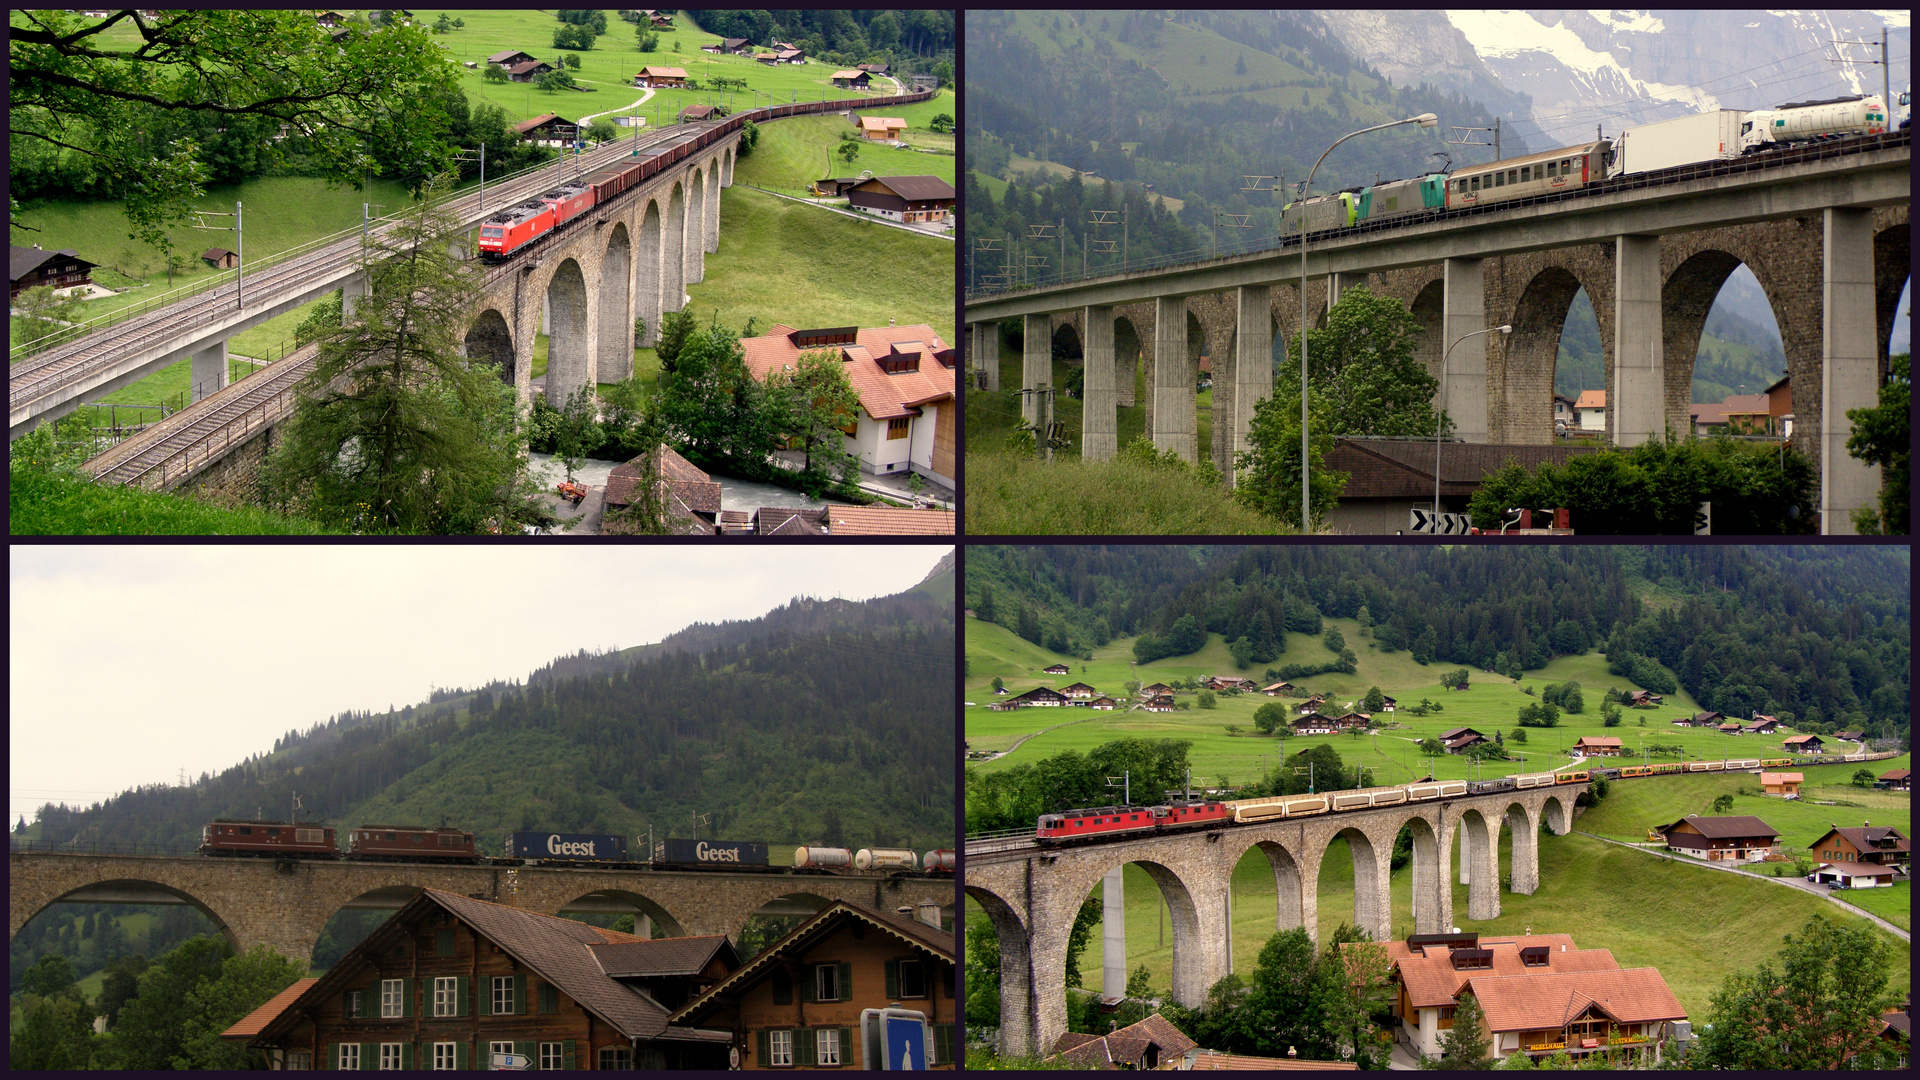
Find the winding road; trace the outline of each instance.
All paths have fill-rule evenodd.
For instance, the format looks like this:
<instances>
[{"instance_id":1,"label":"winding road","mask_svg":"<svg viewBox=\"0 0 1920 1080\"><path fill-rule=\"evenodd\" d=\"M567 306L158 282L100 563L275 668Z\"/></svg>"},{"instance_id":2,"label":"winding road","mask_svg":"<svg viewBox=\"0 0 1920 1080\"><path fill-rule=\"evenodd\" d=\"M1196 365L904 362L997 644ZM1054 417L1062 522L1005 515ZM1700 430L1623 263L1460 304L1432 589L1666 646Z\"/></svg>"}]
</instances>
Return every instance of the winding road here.
<instances>
[{"instance_id":1,"label":"winding road","mask_svg":"<svg viewBox=\"0 0 1920 1080\"><path fill-rule=\"evenodd\" d=\"M654 88L648 88L640 98L627 106L620 107L580 118L577 123L583 126L588 125L596 118L622 112L643 105L653 97L656 92Z\"/></svg>"}]
</instances>

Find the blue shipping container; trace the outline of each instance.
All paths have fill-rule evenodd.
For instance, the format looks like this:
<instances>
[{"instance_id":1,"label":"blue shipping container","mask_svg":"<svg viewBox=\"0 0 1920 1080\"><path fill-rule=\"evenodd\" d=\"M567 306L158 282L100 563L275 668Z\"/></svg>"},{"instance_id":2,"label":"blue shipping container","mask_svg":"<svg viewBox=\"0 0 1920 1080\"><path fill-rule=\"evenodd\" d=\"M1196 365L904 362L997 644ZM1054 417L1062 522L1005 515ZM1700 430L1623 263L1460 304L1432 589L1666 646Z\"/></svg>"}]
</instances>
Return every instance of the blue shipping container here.
<instances>
[{"instance_id":1,"label":"blue shipping container","mask_svg":"<svg viewBox=\"0 0 1920 1080\"><path fill-rule=\"evenodd\" d=\"M617 835L516 832L510 835L508 843L508 856L522 859L590 862L627 862L627 847L625 838Z\"/></svg>"},{"instance_id":2,"label":"blue shipping container","mask_svg":"<svg viewBox=\"0 0 1920 1080\"><path fill-rule=\"evenodd\" d=\"M721 866L736 865L766 866L769 862L766 843L710 840L666 839L656 852L656 861L671 863Z\"/></svg>"}]
</instances>

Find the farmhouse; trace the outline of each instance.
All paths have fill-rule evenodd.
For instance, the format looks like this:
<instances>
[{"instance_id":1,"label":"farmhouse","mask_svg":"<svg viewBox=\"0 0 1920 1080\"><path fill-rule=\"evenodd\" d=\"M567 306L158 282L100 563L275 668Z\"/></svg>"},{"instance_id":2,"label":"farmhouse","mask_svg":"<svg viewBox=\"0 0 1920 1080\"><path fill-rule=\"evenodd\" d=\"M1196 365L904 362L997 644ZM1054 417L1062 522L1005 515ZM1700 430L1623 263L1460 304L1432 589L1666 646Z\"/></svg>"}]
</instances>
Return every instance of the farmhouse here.
<instances>
[{"instance_id":1,"label":"farmhouse","mask_svg":"<svg viewBox=\"0 0 1920 1080\"><path fill-rule=\"evenodd\" d=\"M775 371L794 371L803 352L825 349L837 353L860 401L860 412L850 419L853 432L843 437L844 451L857 457L862 471L876 476L917 472L950 489L955 486L957 436L954 391L954 351L926 324L865 329L854 327L802 330L776 324L768 334L741 340L746 367L763 382Z\"/></svg>"},{"instance_id":2,"label":"farmhouse","mask_svg":"<svg viewBox=\"0 0 1920 1080\"><path fill-rule=\"evenodd\" d=\"M1148 698L1164 695L1170 695L1173 688L1163 683L1156 682L1147 686L1142 686L1138 692L1140 696Z\"/></svg>"},{"instance_id":3,"label":"farmhouse","mask_svg":"<svg viewBox=\"0 0 1920 1080\"><path fill-rule=\"evenodd\" d=\"M1315 712L1311 712L1294 720L1292 724L1295 735L1331 734L1335 729L1335 720Z\"/></svg>"},{"instance_id":4,"label":"farmhouse","mask_svg":"<svg viewBox=\"0 0 1920 1080\"><path fill-rule=\"evenodd\" d=\"M907 125L904 119L889 117L863 116L859 118L862 138L875 141L897 141Z\"/></svg>"},{"instance_id":5,"label":"farmhouse","mask_svg":"<svg viewBox=\"0 0 1920 1080\"><path fill-rule=\"evenodd\" d=\"M543 61L529 60L505 66L511 80L517 82L532 82L540 76L553 70L552 66Z\"/></svg>"},{"instance_id":6,"label":"farmhouse","mask_svg":"<svg viewBox=\"0 0 1920 1080\"><path fill-rule=\"evenodd\" d=\"M1799 772L1768 772L1762 771L1761 776L1762 787L1767 794L1791 797L1798 797L1800 787L1804 782L1804 774Z\"/></svg>"},{"instance_id":7,"label":"farmhouse","mask_svg":"<svg viewBox=\"0 0 1920 1080\"><path fill-rule=\"evenodd\" d=\"M79 258L74 250L44 251L37 244L30 247L10 246L10 297L17 298L24 290L45 286L63 289L91 284L90 271L98 264Z\"/></svg>"},{"instance_id":8,"label":"farmhouse","mask_svg":"<svg viewBox=\"0 0 1920 1080\"><path fill-rule=\"evenodd\" d=\"M1090 708L1101 711L1114 711L1118 706L1114 698L1104 696L1099 696L1087 703Z\"/></svg>"},{"instance_id":9,"label":"farmhouse","mask_svg":"<svg viewBox=\"0 0 1920 1080\"><path fill-rule=\"evenodd\" d=\"M1787 751L1795 753L1818 754L1823 753L1823 742L1818 735L1800 735L1787 737L1783 742L1783 746Z\"/></svg>"},{"instance_id":10,"label":"farmhouse","mask_svg":"<svg viewBox=\"0 0 1920 1080\"><path fill-rule=\"evenodd\" d=\"M548 112L512 126L522 139L540 145L559 146L571 141L577 129L577 124Z\"/></svg>"},{"instance_id":11,"label":"farmhouse","mask_svg":"<svg viewBox=\"0 0 1920 1080\"><path fill-rule=\"evenodd\" d=\"M1282 681L1270 685L1261 689L1260 693L1270 697L1278 697L1294 689L1292 684Z\"/></svg>"},{"instance_id":12,"label":"farmhouse","mask_svg":"<svg viewBox=\"0 0 1920 1080\"><path fill-rule=\"evenodd\" d=\"M1808 879L1816 883L1831 883L1854 889L1894 886L1898 875L1896 868L1869 863L1826 864L1822 863Z\"/></svg>"},{"instance_id":13,"label":"farmhouse","mask_svg":"<svg viewBox=\"0 0 1920 1080\"><path fill-rule=\"evenodd\" d=\"M1896 828L1873 827L1866 821L1861 828L1841 828L1836 825L1808 848L1815 857L1830 863L1869 863L1893 867L1904 873L1910 864L1910 840Z\"/></svg>"},{"instance_id":14,"label":"farmhouse","mask_svg":"<svg viewBox=\"0 0 1920 1080\"><path fill-rule=\"evenodd\" d=\"M671 1024L668 1012L735 973L741 963L724 935L647 940L558 917L425 888L320 978L303 980L221 1034L226 1039L264 1050L279 1069L474 1069L492 1053L520 1053L543 1068L725 1068L731 1038L727 1033Z\"/></svg>"},{"instance_id":15,"label":"farmhouse","mask_svg":"<svg viewBox=\"0 0 1920 1080\"><path fill-rule=\"evenodd\" d=\"M1621 739L1612 737L1582 737L1575 742L1572 752L1576 756L1620 756L1623 749Z\"/></svg>"},{"instance_id":16,"label":"farmhouse","mask_svg":"<svg viewBox=\"0 0 1920 1080\"><path fill-rule=\"evenodd\" d=\"M867 72L856 70L839 70L829 77L836 88L854 88L867 89L870 84L870 76Z\"/></svg>"},{"instance_id":17,"label":"farmhouse","mask_svg":"<svg viewBox=\"0 0 1920 1080\"><path fill-rule=\"evenodd\" d=\"M1471 746L1489 741L1485 736L1474 729L1462 727L1441 734L1438 738L1449 754L1456 754Z\"/></svg>"},{"instance_id":18,"label":"farmhouse","mask_svg":"<svg viewBox=\"0 0 1920 1080\"><path fill-rule=\"evenodd\" d=\"M1743 734L1743 725L1737 722L1729 722L1718 725L1717 729L1721 734L1735 735Z\"/></svg>"},{"instance_id":19,"label":"farmhouse","mask_svg":"<svg viewBox=\"0 0 1920 1080\"><path fill-rule=\"evenodd\" d=\"M1383 695L1383 704L1380 711L1388 712L1390 713L1396 711L1397 705L1397 701L1392 697Z\"/></svg>"},{"instance_id":20,"label":"farmhouse","mask_svg":"<svg viewBox=\"0 0 1920 1080\"><path fill-rule=\"evenodd\" d=\"M1643 690L1636 690L1628 693L1624 699L1624 703L1631 707L1647 705L1656 706L1663 704L1664 700L1662 695Z\"/></svg>"},{"instance_id":21,"label":"farmhouse","mask_svg":"<svg viewBox=\"0 0 1920 1080\"><path fill-rule=\"evenodd\" d=\"M1171 712L1175 711L1174 699L1171 694L1161 694L1148 699L1144 706L1145 711L1160 713Z\"/></svg>"},{"instance_id":22,"label":"farmhouse","mask_svg":"<svg viewBox=\"0 0 1920 1080\"><path fill-rule=\"evenodd\" d=\"M1102 1036L1071 1032L1063 1033L1056 1041L1049 1061L1057 1061L1077 1069L1092 1070L1126 1069L1137 1070L1155 1070L1178 1069L1184 1058L1197 1048L1197 1044L1161 1015L1155 1012L1140 1021Z\"/></svg>"},{"instance_id":23,"label":"farmhouse","mask_svg":"<svg viewBox=\"0 0 1920 1080\"><path fill-rule=\"evenodd\" d=\"M1493 1054L1500 1058L1520 1052L1538 1058L1564 1051L1574 1058L1626 1048L1629 1054L1642 1054L1670 1032L1669 1025L1687 1019L1684 1011L1656 968L1621 969L1608 949L1577 949L1568 934L1522 935L1483 939L1475 933L1422 935L1385 943L1398 993L1392 1011L1401 1024L1401 1036L1420 1056L1434 1058L1441 1054L1441 1032L1452 1027L1455 1009L1465 995L1472 994L1483 1012Z\"/></svg>"},{"instance_id":24,"label":"farmhouse","mask_svg":"<svg viewBox=\"0 0 1920 1080\"><path fill-rule=\"evenodd\" d=\"M1717 726L1725 722L1727 718L1722 713L1715 711L1707 711L1703 712L1696 712L1689 721L1692 726L1697 727Z\"/></svg>"},{"instance_id":25,"label":"farmhouse","mask_svg":"<svg viewBox=\"0 0 1920 1080\"><path fill-rule=\"evenodd\" d=\"M1008 703L1020 707L1063 707L1069 702L1066 696L1048 687L1038 687L1034 689L1010 699Z\"/></svg>"},{"instance_id":26,"label":"farmhouse","mask_svg":"<svg viewBox=\"0 0 1920 1080\"><path fill-rule=\"evenodd\" d=\"M1078 701L1090 700L1098 696L1097 689L1087 684L1078 682L1061 688L1061 692L1071 699Z\"/></svg>"},{"instance_id":27,"label":"farmhouse","mask_svg":"<svg viewBox=\"0 0 1920 1080\"><path fill-rule=\"evenodd\" d=\"M1058 674L1062 675L1069 674L1070 670L1068 665L1056 663L1043 669L1043 672L1047 674Z\"/></svg>"},{"instance_id":28,"label":"farmhouse","mask_svg":"<svg viewBox=\"0 0 1920 1080\"><path fill-rule=\"evenodd\" d=\"M1752 734L1773 734L1777 733L1779 722L1773 717L1755 713L1753 719L1746 727L1746 732Z\"/></svg>"},{"instance_id":29,"label":"farmhouse","mask_svg":"<svg viewBox=\"0 0 1920 1080\"><path fill-rule=\"evenodd\" d=\"M1253 680L1239 677L1214 675L1207 680L1206 688L1214 690L1225 690L1229 689L1252 690L1257 689L1257 685Z\"/></svg>"},{"instance_id":30,"label":"farmhouse","mask_svg":"<svg viewBox=\"0 0 1920 1080\"><path fill-rule=\"evenodd\" d=\"M531 54L520 50L507 50L489 56L486 61L489 65L506 68L510 68L515 65L535 60Z\"/></svg>"},{"instance_id":31,"label":"farmhouse","mask_svg":"<svg viewBox=\"0 0 1920 1080\"><path fill-rule=\"evenodd\" d=\"M950 183L937 177L921 175L911 176L873 177L846 189L850 210L904 223L937 222L945 220L952 210L956 199L956 191Z\"/></svg>"},{"instance_id":32,"label":"farmhouse","mask_svg":"<svg viewBox=\"0 0 1920 1080\"><path fill-rule=\"evenodd\" d=\"M1356 729L1364 730L1371 725L1371 718L1369 714L1362 712L1349 712L1332 720L1335 729L1343 731Z\"/></svg>"},{"instance_id":33,"label":"farmhouse","mask_svg":"<svg viewBox=\"0 0 1920 1080\"><path fill-rule=\"evenodd\" d=\"M1297 707L1298 712L1305 714L1317 711L1321 705L1327 704L1325 696L1320 694L1315 694L1308 698Z\"/></svg>"},{"instance_id":34,"label":"farmhouse","mask_svg":"<svg viewBox=\"0 0 1920 1080\"><path fill-rule=\"evenodd\" d=\"M1710 861L1758 861L1777 850L1779 833L1755 816L1707 817L1691 815L1659 830L1671 851Z\"/></svg>"},{"instance_id":35,"label":"farmhouse","mask_svg":"<svg viewBox=\"0 0 1920 1080\"><path fill-rule=\"evenodd\" d=\"M685 85L688 77L686 71L680 67L648 65L642 68L636 75L634 85L645 88L681 87Z\"/></svg>"},{"instance_id":36,"label":"farmhouse","mask_svg":"<svg viewBox=\"0 0 1920 1080\"><path fill-rule=\"evenodd\" d=\"M1906 769L1896 769L1880 775L1877 779L1877 785L1888 790L1910 791L1910 771Z\"/></svg>"},{"instance_id":37,"label":"farmhouse","mask_svg":"<svg viewBox=\"0 0 1920 1080\"><path fill-rule=\"evenodd\" d=\"M1855 742L1864 742L1866 737L1864 732L1858 731L1844 731L1835 733L1834 738L1841 740Z\"/></svg>"},{"instance_id":38,"label":"farmhouse","mask_svg":"<svg viewBox=\"0 0 1920 1080\"><path fill-rule=\"evenodd\" d=\"M916 919L835 901L714 985L674 1009L671 1023L704 1033L719 1029L725 1044L739 1049L741 1069L833 1068L872 1069L881 1063L869 1060L858 1036L862 1010L894 1006L922 1012L931 1030L927 1049L933 1068L954 1068L956 1018L954 933L942 928L939 906L923 904Z\"/></svg>"}]
</instances>

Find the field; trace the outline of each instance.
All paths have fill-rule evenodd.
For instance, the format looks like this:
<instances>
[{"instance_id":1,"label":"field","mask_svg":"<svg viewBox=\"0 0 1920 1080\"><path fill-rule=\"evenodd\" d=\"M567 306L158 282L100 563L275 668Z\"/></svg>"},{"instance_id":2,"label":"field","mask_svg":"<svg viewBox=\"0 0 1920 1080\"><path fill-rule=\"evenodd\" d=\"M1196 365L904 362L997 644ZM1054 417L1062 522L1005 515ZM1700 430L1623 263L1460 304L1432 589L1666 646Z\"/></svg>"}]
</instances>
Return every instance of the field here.
<instances>
[{"instance_id":1,"label":"field","mask_svg":"<svg viewBox=\"0 0 1920 1080\"><path fill-rule=\"evenodd\" d=\"M1582 683L1585 710L1550 729L1528 729L1524 746L1508 741L1508 750L1522 760L1484 762L1480 775L1493 776L1567 766L1573 760L1564 752L1581 736L1615 735L1631 748L1642 740L1685 746L1690 758L1782 756L1779 738L1732 737L1701 729L1671 727L1671 721L1698 708L1685 692L1669 695L1664 708L1625 711L1621 728L1605 729L1599 716L1602 692L1608 687L1635 688L1627 678L1609 675L1599 653L1556 658L1549 666L1518 681L1474 671L1467 692L1444 690L1437 680L1453 664L1416 665L1408 652L1381 653L1352 620L1326 619L1324 624L1338 627L1359 658L1356 674L1327 674L1292 681L1329 698L1327 711L1346 712L1375 684L1400 703L1387 729L1359 738L1347 734L1278 739L1254 732L1253 712L1271 701L1297 704L1299 699L1217 694L1217 707L1168 713L1102 712L1095 720L1038 736L1011 754L972 766L991 771L1128 736L1193 740L1189 755L1196 778L1253 780L1275 763L1283 741L1291 754L1318 740L1330 741L1344 758L1378 767L1380 782L1402 782L1426 774L1429 766L1414 744L1453 728L1470 726L1490 737L1497 731L1512 736L1520 707L1538 700L1522 690L1570 680ZM969 673L966 683L965 731L970 749L1002 750L1023 734L1073 718L1052 714L1078 709L1023 709L1008 713L987 712L991 679L998 675L1015 694L1039 685L1058 686L1081 680L1119 698L1130 679L1145 683L1216 674L1261 678L1263 667L1327 662L1333 659L1319 638L1289 632L1286 651L1274 663L1239 672L1218 634L1198 653L1135 665L1129 637L1095 650L1090 662L1054 655L1018 639L1003 627L968 618L966 632ZM1470 763L1465 757L1445 756L1432 761L1433 776L1464 779ZM1424 698L1441 703L1445 710L1417 718L1406 710ZM1039 675L1041 667L1067 661L1073 670L1069 677ZM1195 704L1198 694L1180 692L1175 702Z\"/></svg>"},{"instance_id":2,"label":"field","mask_svg":"<svg viewBox=\"0 0 1920 1080\"><path fill-rule=\"evenodd\" d=\"M1003 391L968 395L967 445L984 448L999 448L1005 436L1019 425L1020 409L1017 388L1023 385L1021 353L1002 345L999 361ZM1136 405L1116 408L1117 437L1120 447L1145 434L1145 405L1151 392L1145 381L1145 363L1133 364ZM1056 459L1077 460L1081 457L1084 400L1058 392L1054 401L1054 419L1063 425L1071 445L1056 451ZM1196 395L1196 443L1202 456L1210 456L1213 420L1211 390ZM1051 361L1051 385L1062 387L1077 366L1058 359Z\"/></svg>"},{"instance_id":3,"label":"field","mask_svg":"<svg viewBox=\"0 0 1920 1080\"><path fill-rule=\"evenodd\" d=\"M830 114L787 118L762 126L754 152L738 161L734 176L739 181L790 194L804 194L812 182L825 176L857 176L868 170L879 176L902 175L934 175L954 184L956 158L950 154L925 153L864 141L854 162L848 164L836 152L843 131L852 130L848 119ZM934 114L957 112L951 91L944 90L933 100L901 108L888 108L885 114L908 120L907 142L936 147L953 136L932 134L924 127Z\"/></svg>"}]
</instances>

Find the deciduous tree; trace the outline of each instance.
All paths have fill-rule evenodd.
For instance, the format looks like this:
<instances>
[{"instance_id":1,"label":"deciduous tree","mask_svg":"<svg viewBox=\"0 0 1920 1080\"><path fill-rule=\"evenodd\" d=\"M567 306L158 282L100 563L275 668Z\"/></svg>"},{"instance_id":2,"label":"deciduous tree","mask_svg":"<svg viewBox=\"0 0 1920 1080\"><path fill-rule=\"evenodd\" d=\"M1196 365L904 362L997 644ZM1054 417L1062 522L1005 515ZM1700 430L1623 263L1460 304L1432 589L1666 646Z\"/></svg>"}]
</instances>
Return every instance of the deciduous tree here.
<instances>
[{"instance_id":1,"label":"deciduous tree","mask_svg":"<svg viewBox=\"0 0 1920 1080\"><path fill-rule=\"evenodd\" d=\"M1877 406L1847 411L1853 427L1846 446L1851 457L1881 467L1883 485L1876 510L1864 507L1852 514L1859 533L1909 534L1911 501L1910 443L1910 354L1904 353L1890 357L1888 381L1880 388Z\"/></svg>"},{"instance_id":2,"label":"deciduous tree","mask_svg":"<svg viewBox=\"0 0 1920 1080\"><path fill-rule=\"evenodd\" d=\"M1875 930L1863 923L1842 925L1817 915L1796 935L1788 935L1775 957L1762 961L1756 968L1729 976L1716 992L1694 1053L1709 1068L1752 1070L1829 1070L1847 1067L1855 1058L1870 1062L1879 1048L1880 1014L1894 1001L1887 993L1894 956Z\"/></svg>"}]
</instances>

